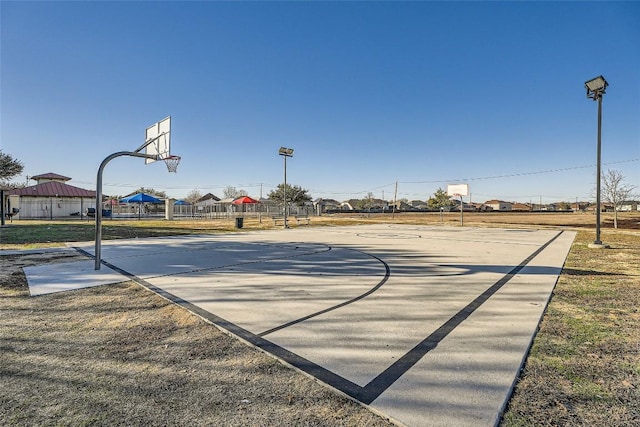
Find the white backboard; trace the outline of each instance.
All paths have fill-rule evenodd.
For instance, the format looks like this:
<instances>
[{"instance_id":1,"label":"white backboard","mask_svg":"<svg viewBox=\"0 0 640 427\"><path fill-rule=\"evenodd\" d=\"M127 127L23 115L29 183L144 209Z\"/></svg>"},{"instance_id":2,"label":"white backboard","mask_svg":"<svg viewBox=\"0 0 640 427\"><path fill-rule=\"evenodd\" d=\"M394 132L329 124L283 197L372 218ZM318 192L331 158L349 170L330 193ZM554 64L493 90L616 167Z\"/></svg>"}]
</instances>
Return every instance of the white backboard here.
<instances>
[{"instance_id":1,"label":"white backboard","mask_svg":"<svg viewBox=\"0 0 640 427\"><path fill-rule=\"evenodd\" d=\"M450 196L468 196L468 184L451 184L447 186L447 195Z\"/></svg>"},{"instance_id":2,"label":"white backboard","mask_svg":"<svg viewBox=\"0 0 640 427\"><path fill-rule=\"evenodd\" d=\"M150 126L146 129L145 136L145 142L153 141L145 147L145 154L157 156L161 159L170 155L170 141L171 121L171 117L169 116ZM145 163L151 163L155 161L154 159L145 159Z\"/></svg>"}]
</instances>

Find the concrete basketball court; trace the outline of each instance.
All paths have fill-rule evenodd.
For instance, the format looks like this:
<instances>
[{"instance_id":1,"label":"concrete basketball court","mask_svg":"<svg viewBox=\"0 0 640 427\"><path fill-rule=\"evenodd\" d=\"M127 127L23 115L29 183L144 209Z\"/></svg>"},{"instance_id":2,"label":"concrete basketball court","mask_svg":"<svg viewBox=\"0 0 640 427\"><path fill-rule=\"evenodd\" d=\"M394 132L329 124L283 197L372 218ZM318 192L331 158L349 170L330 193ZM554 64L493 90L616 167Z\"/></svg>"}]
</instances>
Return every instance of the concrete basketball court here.
<instances>
[{"instance_id":1,"label":"concrete basketball court","mask_svg":"<svg viewBox=\"0 0 640 427\"><path fill-rule=\"evenodd\" d=\"M248 342L400 424L410 426L490 426L498 424L576 233L569 231L402 225L386 225L313 227L224 234L104 241L102 247L103 266L99 272L92 271L93 261L25 268L32 295L133 279ZM92 254L93 243L73 245Z\"/></svg>"}]
</instances>

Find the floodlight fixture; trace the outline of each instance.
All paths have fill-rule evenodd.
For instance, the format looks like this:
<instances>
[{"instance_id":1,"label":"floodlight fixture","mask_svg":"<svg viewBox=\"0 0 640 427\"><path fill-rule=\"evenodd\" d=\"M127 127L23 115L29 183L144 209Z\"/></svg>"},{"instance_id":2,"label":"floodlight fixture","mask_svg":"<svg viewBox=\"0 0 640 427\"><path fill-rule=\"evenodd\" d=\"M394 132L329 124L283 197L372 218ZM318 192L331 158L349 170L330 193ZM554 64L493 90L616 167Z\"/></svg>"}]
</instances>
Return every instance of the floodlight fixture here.
<instances>
[{"instance_id":1,"label":"floodlight fixture","mask_svg":"<svg viewBox=\"0 0 640 427\"><path fill-rule=\"evenodd\" d=\"M294 150L290 148L282 147L280 147L279 151L279 155L285 156L288 157L292 157L293 155Z\"/></svg>"},{"instance_id":2,"label":"floodlight fixture","mask_svg":"<svg viewBox=\"0 0 640 427\"><path fill-rule=\"evenodd\" d=\"M603 76L599 76L585 82L585 87L587 91L587 97L594 100L599 100L605 92L608 85L608 83Z\"/></svg>"}]
</instances>

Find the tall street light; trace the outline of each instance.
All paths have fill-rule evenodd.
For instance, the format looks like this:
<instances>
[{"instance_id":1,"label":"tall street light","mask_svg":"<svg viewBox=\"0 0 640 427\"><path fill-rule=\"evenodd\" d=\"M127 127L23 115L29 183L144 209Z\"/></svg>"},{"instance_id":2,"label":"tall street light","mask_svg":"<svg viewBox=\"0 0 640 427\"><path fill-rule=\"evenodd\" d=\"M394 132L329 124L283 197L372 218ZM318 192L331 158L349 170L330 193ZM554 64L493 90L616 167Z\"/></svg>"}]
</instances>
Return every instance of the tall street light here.
<instances>
[{"instance_id":1,"label":"tall street light","mask_svg":"<svg viewBox=\"0 0 640 427\"><path fill-rule=\"evenodd\" d=\"M597 167L596 190L596 238L593 244L590 244L589 247L594 248L605 248L609 246L603 244L600 237L600 232L601 196L601 136L602 114L602 97L605 93L608 84L603 76L599 76L584 83L587 91L587 97L592 99L598 102L598 118L597 141Z\"/></svg>"},{"instance_id":2,"label":"tall street light","mask_svg":"<svg viewBox=\"0 0 640 427\"><path fill-rule=\"evenodd\" d=\"M286 163L287 157L292 157L294 150L290 148L280 147L279 151L279 155L283 156L284 160L284 185L283 189L284 211L284 228L288 228L288 223L287 202L286 192L287 186L287 182Z\"/></svg>"}]
</instances>

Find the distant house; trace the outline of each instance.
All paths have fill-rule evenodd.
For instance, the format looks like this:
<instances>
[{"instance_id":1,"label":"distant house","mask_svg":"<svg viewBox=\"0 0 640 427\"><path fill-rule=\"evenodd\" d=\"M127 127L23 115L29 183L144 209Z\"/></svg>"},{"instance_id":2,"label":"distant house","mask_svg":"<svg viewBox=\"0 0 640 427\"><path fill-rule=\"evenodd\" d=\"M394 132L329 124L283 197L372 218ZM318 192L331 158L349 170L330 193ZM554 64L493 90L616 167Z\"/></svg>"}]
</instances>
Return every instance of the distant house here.
<instances>
[{"instance_id":1,"label":"distant house","mask_svg":"<svg viewBox=\"0 0 640 427\"><path fill-rule=\"evenodd\" d=\"M513 204L509 202L493 199L495 200L490 200L485 202L484 205L485 205L491 208L491 210L498 211L511 211L513 207Z\"/></svg>"},{"instance_id":2,"label":"distant house","mask_svg":"<svg viewBox=\"0 0 640 427\"><path fill-rule=\"evenodd\" d=\"M532 209L531 205L523 203L517 203L517 202L512 204L512 210L515 211L523 212L527 211L531 211Z\"/></svg>"},{"instance_id":3,"label":"distant house","mask_svg":"<svg viewBox=\"0 0 640 427\"><path fill-rule=\"evenodd\" d=\"M380 210L387 210L391 208L392 207L390 203L385 200L374 198L371 201L371 209ZM404 209L408 210L412 210L413 208L414 207L407 203L403 203Z\"/></svg>"},{"instance_id":4,"label":"distant house","mask_svg":"<svg viewBox=\"0 0 640 427\"><path fill-rule=\"evenodd\" d=\"M333 199L327 199L319 198L313 201L313 203L315 212L319 214L326 212L329 210L336 210L341 209L341 203Z\"/></svg>"},{"instance_id":5,"label":"distant house","mask_svg":"<svg viewBox=\"0 0 640 427\"><path fill-rule=\"evenodd\" d=\"M220 198L216 196L211 193L207 193L195 201L192 205L191 212L192 210L192 215L203 216L210 216L221 211L219 204Z\"/></svg>"},{"instance_id":6,"label":"distant house","mask_svg":"<svg viewBox=\"0 0 640 427\"><path fill-rule=\"evenodd\" d=\"M45 218L49 219L60 218L66 218L76 216L80 217L90 208L95 209L96 192L66 184L71 178L51 172L31 177L38 183L35 185L6 191L6 198L4 202L8 213L18 208L19 212L14 218L25 219L32 219Z\"/></svg>"},{"instance_id":7,"label":"distant house","mask_svg":"<svg viewBox=\"0 0 640 427\"><path fill-rule=\"evenodd\" d=\"M452 205L450 206L448 211L460 211L460 207L462 202L462 207L463 211L474 212L474 211L478 211L478 208L476 204L463 202L452 197L451 201ZM447 211L446 209L443 210Z\"/></svg>"},{"instance_id":8,"label":"distant house","mask_svg":"<svg viewBox=\"0 0 640 427\"><path fill-rule=\"evenodd\" d=\"M640 211L640 202L636 201L628 200L629 201L624 201L620 203L619 207L619 211Z\"/></svg>"},{"instance_id":9,"label":"distant house","mask_svg":"<svg viewBox=\"0 0 640 427\"><path fill-rule=\"evenodd\" d=\"M205 206L214 205L221 200L220 198L216 196L211 193L208 193L198 199L194 204L197 206Z\"/></svg>"},{"instance_id":10,"label":"distant house","mask_svg":"<svg viewBox=\"0 0 640 427\"><path fill-rule=\"evenodd\" d=\"M613 204L606 202L604 202L600 204L600 211L603 212L613 212L614 208ZM596 206L598 206L594 203L590 203L588 207L586 209L587 212L596 212Z\"/></svg>"},{"instance_id":11,"label":"distant house","mask_svg":"<svg viewBox=\"0 0 640 427\"><path fill-rule=\"evenodd\" d=\"M426 202L421 200L413 200L409 202L410 205L417 209L424 210L428 209L428 206Z\"/></svg>"},{"instance_id":12,"label":"distant house","mask_svg":"<svg viewBox=\"0 0 640 427\"><path fill-rule=\"evenodd\" d=\"M589 202L588 202L580 201L582 202L577 202L570 204L571 208L574 212L578 212L582 211L582 212L586 211L589 205Z\"/></svg>"}]
</instances>

